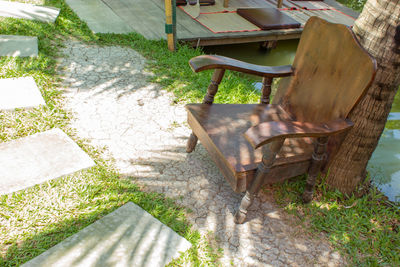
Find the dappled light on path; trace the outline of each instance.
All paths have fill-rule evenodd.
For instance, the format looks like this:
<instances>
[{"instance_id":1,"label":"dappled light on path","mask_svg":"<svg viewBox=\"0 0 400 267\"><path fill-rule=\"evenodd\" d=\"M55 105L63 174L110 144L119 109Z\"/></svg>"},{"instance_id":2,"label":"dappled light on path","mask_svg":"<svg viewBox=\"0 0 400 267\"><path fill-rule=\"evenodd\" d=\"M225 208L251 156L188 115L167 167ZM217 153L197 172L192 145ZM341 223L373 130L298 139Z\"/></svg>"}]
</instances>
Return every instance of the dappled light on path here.
<instances>
[{"instance_id":1,"label":"dappled light on path","mask_svg":"<svg viewBox=\"0 0 400 267\"><path fill-rule=\"evenodd\" d=\"M60 61L66 94L67 107L74 113L75 118L72 125L80 137L89 139L93 145L107 147L108 155L115 159L115 165L121 174L131 179L147 191L163 193L167 196L177 199L177 202L191 210L187 216L195 228L205 235L210 231L214 233L218 244L224 251L222 261L224 266L303 266L317 265L328 266L342 266L344 262L340 255L332 249L324 239L312 239L298 226L288 220L288 215L278 208L261 192L249 210L248 221L240 226L233 222L233 215L242 195L234 193L215 165L202 145L198 145L192 154L185 153L185 145L190 132L186 122L186 112L183 105L173 103L173 96L161 89L159 85L149 83L148 79L152 74L145 71L145 59L131 49L116 47L99 47L70 42L63 52L69 56Z\"/></svg>"}]
</instances>

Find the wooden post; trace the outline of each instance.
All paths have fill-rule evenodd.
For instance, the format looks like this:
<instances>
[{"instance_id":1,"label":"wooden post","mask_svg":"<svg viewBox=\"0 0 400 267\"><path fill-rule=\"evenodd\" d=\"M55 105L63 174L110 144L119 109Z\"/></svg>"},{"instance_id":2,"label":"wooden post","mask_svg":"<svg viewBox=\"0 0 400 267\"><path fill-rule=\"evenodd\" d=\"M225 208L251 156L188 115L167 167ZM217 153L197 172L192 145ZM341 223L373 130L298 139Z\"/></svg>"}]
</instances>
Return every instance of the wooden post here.
<instances>
[{"instance_id":1,"label":"wooden post","mask_svg":"<svg viewBox=\"0 0 400 267\"><path fill-rule=\"evenodd\" d=\"M282 8L283 0L278 0L277 3L277 8Z\"/></svg>"},{"instance_id":2,"label":"wooden post","mask_svg":"<svg viewBox=\"0 0 400 267\"><path fill-rule=\"evenodd\" d=\"M166 16L165 31L167 35L167 38L168 48L171 52L176 50L176 0L165 0L165 12Z\"/></svg>"},{"instance_id":3,"label":"wooden post","mask_svg":"<svg viewBox=\"0 0 400 267\"><path fill-rule=\"evenodd\" d=\"M224 3L223 5L226 9L229 5L229 0L224 0Z\"/></svg>"}]
</instances>

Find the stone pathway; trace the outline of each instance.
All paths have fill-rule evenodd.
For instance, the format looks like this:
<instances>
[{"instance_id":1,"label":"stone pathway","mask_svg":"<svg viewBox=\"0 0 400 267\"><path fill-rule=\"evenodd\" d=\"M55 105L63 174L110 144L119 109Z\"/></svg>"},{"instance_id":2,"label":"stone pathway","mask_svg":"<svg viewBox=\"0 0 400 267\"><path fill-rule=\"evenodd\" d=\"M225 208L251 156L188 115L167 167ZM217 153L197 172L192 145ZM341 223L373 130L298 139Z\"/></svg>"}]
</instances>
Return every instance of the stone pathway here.
<instances>
[{"instance_id":1,"label":"stone pathway","mask_svg":"<svg viewBox=\"0 0 400 267\"><path fill-rule=\"evenodd\" d=\"M180 253L185 251L191 247L191 243L166 226L134 203L128 201L128 203L109 214L70 237L23 265L23 267L39 267L43 266L66 267L119 266L124 267L128 266L147 267L163 267L174 258L179 257Z\"/></svg>"},{"instance_id":2,"label":"stone pathway","mask_svg":"<svg viewBox=\"0 0 400 267\"><path fill-rule=\"evenodd\" d=\"M45 102L35 81L32 77L19 77L21 78L16 78L0 79L0 110L13 110L17 108L31 108L36 107L40 105L45 105Z\"/></svg>"},{"instance_id":3,"label":"stone pathway","mask_svg":"<svg viewBox=\"0 0 400 267\"><path fill-rule=\"evenodd\" d=\"M94 166L94 161L71 139L60 129L55 128L51 130L36 134L26 137L0 144L0 195L10 193L16 191L65 175L87 168Z\"/></svg>"},{"instance_id":4,"label":"stone pathway","mask_svg":"<svg viewBox=\"0 0 400 267\"><path fill-rule=\"evenodd\" d=\"M250 208L248 222L242 225L236 225L233 221L233 214L242 196L233 192L201 144L197 146L196 151L190 154L185 153L185 144L190 131L186 125L186 113L183 106L173 104L173 96L161 89L159 85L149 83L146 81L152 74L145 71L145 59L132 49L117 47L101 47L86 45L76 42L68 42L64 51L66 57L60 60L60 74L64 76L63 85L66 91L67 107L75 113L75 119L71 125L78 130L79 137L90 139L93 145L108 147L109 156L114 158L116 165L122 174L133 179L146 190L163 193L169 197L178 198L180 203L194 212L188 214L188 219L201 233L214 232L220 247L224 249L222 265L247 266L343 266L344 261L338 253L333 251L324 239L314 240L305 235L302 229L289 221L286 214L269 201L267 195L261 194Z\"/></svg>"},{"instance_id":5,"label":"stone pathway","mask_svg":"<svg viewBox=\"0 0 400 267\"><path fill-rule=\"evenodd\" d=\"M34 57L38 56L38 41L37 37L27 36L5 35L0 35L0 56L25 57L30 57L30 56Z\"/></svg>"},{"instance_id":6,"label":"stone pathway","mask_svg":"<svg viewBox=\"0 0 400 267\"><path fill-rule=\"evenodd\" d=\"M23 19L38 20L38 21L54 23L58 16L60 11L60 9L54 7L50 7L40 6L30 4L15 2L4 1L0 1L0 16L5 17L9 17Z\"/></svg>"}]
</instances>

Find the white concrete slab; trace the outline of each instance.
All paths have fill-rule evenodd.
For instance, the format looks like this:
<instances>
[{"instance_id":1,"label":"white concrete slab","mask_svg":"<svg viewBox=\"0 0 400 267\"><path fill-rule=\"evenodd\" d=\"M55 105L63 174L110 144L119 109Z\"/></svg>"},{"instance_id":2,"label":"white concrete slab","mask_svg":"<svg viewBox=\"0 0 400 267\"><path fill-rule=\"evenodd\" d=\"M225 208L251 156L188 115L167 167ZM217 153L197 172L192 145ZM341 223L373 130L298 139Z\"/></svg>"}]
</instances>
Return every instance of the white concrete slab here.
<instances>
[{"instance_id":1,"label":"white concrete slab","mask_svg":"<svg viewBox=\"0 0 400 267\"><path fill-rule=\"evenodd\" d=\"M164 266L171 261L171 259L179 256L179 252L185 251L192 246L188 241L163 224L141 208L129 201L128 203L72 236L30 261L23 265L24 267L45 266L54 266L61 267L80 266L85 267L96 266L128 266L153 267Z\"/></svg>"},{"instance_id":2,"label":"white concrete slab","mask_svg":"<svg viewBox=\"0 0 400 267\"><path fill-rule=\"evenodd\" d=\"M33 78L31 77L19 77L21 78L16 78L0 79L0 110L13 110L16 108L31 108L36 107L40 105L45 105L45 102Z\"/></svg>"},{"instance_id":3,"label":"white concrete slab","mask_svg":"<svg viewBox=\"0 0 400 267\"><path fill-rule=\"evenodd\" d=\"M0 1L0 16L4 17L8 17L24 19L36 20L44 22L50 22L54 23L58 16L60 11L60 9L53 7L39 6L31 4L22 3L16 2Z\"/></svg>"},{"instance_id":4,"label":"white concrete slab","mask_svg":"<svg viewBox=\"0 0 400 267\"><path fill-rule=\"evenodd\" d=\"M0 194L6 194L33 186L42 182L78 171L95 165L94 161L71 139L60 129L55 128L51 130L8 142L0 144Z\"/></svg>"},{"instance_id":5,"label":"white concrete slab","mask_svg":"<svg viewBox=\"0 0 400 267\"><path fill-rule=\"evenodd\" d=\"M119 33L121 34L125 33L134 32L134 30L129 26L104 3L100 0L66 0L66 2L81 19L86 22L91 30L95 33Z\"/></svg>"},{"instance_id":6,"label":"white concrete slab","mask_svg":"<svg viewBox=\"0 0 400 267\"><path fill-rule=\"evenodd\" d=\"M28 36L6 35L0 35L0 56L10 56L17 57L15 56L24 57L28 57L32 56L36 57L38 54L38 41L37 37Z\"/></svg>"}]
</instances>

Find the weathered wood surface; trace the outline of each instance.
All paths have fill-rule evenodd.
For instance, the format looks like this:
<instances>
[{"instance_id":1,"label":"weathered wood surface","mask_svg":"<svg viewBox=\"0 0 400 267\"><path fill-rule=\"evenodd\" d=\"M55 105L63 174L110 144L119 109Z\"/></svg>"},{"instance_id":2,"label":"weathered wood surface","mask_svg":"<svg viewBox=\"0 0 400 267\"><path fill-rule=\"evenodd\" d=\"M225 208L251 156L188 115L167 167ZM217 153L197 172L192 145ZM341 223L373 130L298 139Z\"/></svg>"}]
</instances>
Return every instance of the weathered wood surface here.
<instances>
[{"instance_id":1,"label":"weathered wood surface","mask_svg":"<svg viewBox=\"0 0 400 267\"><path fill-rule=\"evenodd\" d=\"M225 69L237 71L244 73L261 76L262 77L284 77L292 75L293 71L290 65L278 66L264 66L246 63L241 61L226 57L220 56L206 55L202 55L204 56L199 56L190 60L189 63L193 70L193 71L198 72L211 69Z\"/></svg>"},{"instance_id":2,"label":"weathered wood surface","mask_svg":"<svg viewBox=\"0 0 400 267\"><path fill-rule=\"evenodd\" d=\"M260 147L277 139L284 138L315 137L331 136L329 135L338 134L347 131L353 126L353 122L343 119L337 119L332 121L320 123L315 123L292 121L269 121L261 123L248 129L244 134L245 137L254 148Z\"/></svg>"},{"instance_id":3,"label":"weathered wood surface","mask_svg":"<svg viewBox=\"0 0 400 267\"><path fill-rule=\"evenodd\" d=\"M256 169L262 157L261 149L254 149L251 145L245 138L243 134L251 127L259 124L265 121L288 121L292 120L289 114L283 110L280 106L274 105L267 106L262 104L214 104L210 105L204 104L190 104L186 107L192 119L196 120L200 124L191 129L197 134L200 129L210 137L214 148L218 148L222 157L226 158L234 172L242 172ZM312 143L310 139L306 138L301 138L297 139L288 139L278 156L277 164L287 162L287 158L294 157L300 153L304 153L310 156L312 152Z\"/></svg>"},{"instance_id":4,"label":"weathered wood surface","mask_svg":"<svg viewBox=\"0 0 400 267\"><path fill-rule=\"evenodd\" d=\"M256 42L275 40L297 39L301 36L302 29L290 29L263 31L243 32L215 33L210 31L186 14L179 8L177 8L177 36L178 40L192 43L194 45L211 45ZM148 39L166 39L165 28L165 21L164 0L101 0L130 27L135 31L141 34ZM271 0L271 2L263 0L232 0L228 9L232 8L234 10L239 7L274 7L277 3ZM313 11L292 11L288 10L283 12L303 24L310 16L319 14L313 14ZM202 12L210 12L216 8L223 8L222 4L222 0L217 0L217 4L214 6L201 7ZM285 0L282 5L285 9ZM346 13L348 13L346 8L344 8Z\"/></svg>"},{"instance_id":5,"label":"weathered wood surface","mask_svg":"<svg viewBox=\"0 0 400 267\"><path fill-rule=\"evenodd\" d=\"M309 21L309 26L303 32L292 67L296 70L294 76L288 77L286 82L281 84L275 97L274 103L280 103L297 121L318 122L325 122L340 118L346 118L353 107L361 98L374 78L376 66L374 61L360 46L349 28L343 25L328 23L313 16Z\"/></svg>"},{"instance_id":6,"label":"weathered wood surface","mask_svg":"<svg viewBox=\"0 0 400 267\"><path fill-rule=\"evenodd\" d=\"M313 16L306 24L293 64L293 74L288 71L283 75L291 75L282 81L274 100L276 104L211 104L187 104L189 126L205 147L235 191L247 190L235 218L236 222L243 223L246 217L247 210L262 184L277 180L275 171L279 165L279 176L284 179L303 174L310 165L309 177L303 199L308 202L311 198L316 177L326 159L328 136L346 133L353 125L346 117L363 95L375 77L376 63L359 44L349 28L341 24L333 24ZM191 60L191 64L195 71L217 68L217 73L227 69L241 71L256 74L266 77L264 72L257 71L258 66L229 60L223 57L201 56ZM317 140L314 149L310 137ZM211 91L213 99L217 89ZM266 88L271 81L265 81Z\"/></svg>"},{"instance_id":7,"label":"weathered wood surface","mask_svg":"<svg viewBox=\"0 0 400 267\"><path fill-rule=\"evenodd\" d=\"M262 149L254 150L249 142L244 138L243 133L250 127L263 121L271 119L280 120L291 120L286 112L277 106L271 105L266 110L265 105L261 104L224 105L220 104L191 104L186 107L188 111L188 122L192 130L201 141L204 146L231 186L234 191L239 192L245 191L249 183L253 180L257 166L262 157ZM288 139L281 150L268 178L264 183L270 183L286 179L307 171L313 148L312 140L308 138L300 138L298 139Z\"/></svg>"}]
</instances>

